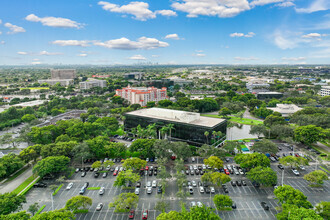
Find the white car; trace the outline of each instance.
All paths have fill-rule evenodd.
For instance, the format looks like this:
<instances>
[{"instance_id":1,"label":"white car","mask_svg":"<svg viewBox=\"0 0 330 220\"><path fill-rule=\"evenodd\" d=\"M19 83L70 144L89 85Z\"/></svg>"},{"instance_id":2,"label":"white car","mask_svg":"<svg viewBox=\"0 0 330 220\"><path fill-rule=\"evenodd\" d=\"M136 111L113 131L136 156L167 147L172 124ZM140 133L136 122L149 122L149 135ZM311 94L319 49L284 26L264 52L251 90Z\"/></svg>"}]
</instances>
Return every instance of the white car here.
<instances>
[{"instance_id":1,"label":"white car","mask_svg":"<svg viewBox=\"0 0 330 220\"><path fill-rule=\"evenodd\" d=\"M135 190L135 194L138 195L139 195L140 191L140 188L136 188Z\"/></svg>"},{"instance_id":2,"label":"white car","mask_svg":"<svg viewBox=\"0 0 330 220\"><path fill-rule=\"evenodd\" d=\"M66 190L70 190L73 186L73 182L70 182L66 188Z\"/></svg>"},{"instance_id":3,"label":"white car","mask_svg":"<svg viewBox=\"0 0 330 220\"><path fill-rule=\"evenodd\" d=\"M203 171L204 170L206 169L206 165L204 163L202 166Z\"/></svg>"},{"instance_id":4,"label":"white car","mask_svg":"<svg viewBox=\"0 0 330 220\"><path fill-rule=\"evenodd\" d=\"M151 185L151 181L148 181L146 185L147 187L151 187L152 183Z\"/></svg>"},{"instance_id":5,"label":"white car","mask_svg":"<svg viewBox=\"0 0 330 220\"><path fill-rule=\"evenodd\" d=\"M103 195L105 191L105 187L101 187L99 191L99 195Z\"/></svg>"},{"instance_id":6,"label":"white car","mask_svg":"<svg viewBox=\"0 0 330 220\"><path fill-rule=\"evenodd\" d=\"M192 158L192 162L195 162L195 158L193 156Z\"/></svg>"},{"instance_id":7,"label":"white car","mask_svg":"<svg viewBox=\"0 0 330 220\"><path fill-rule=\"evenodd\" d=\"M227 166L225 165L222 167L225 169L227 169ZM231 165L228 165L228 170L230 166Z\"/></svg>"},{"instance_id":8,"label":"white car","mask_svg":"<svg viewBox=\"0 0 330 220\"><path fill-rule=\"evenodd\" d=\"M193 187L191 186L189 186L189 193L192 194L193 194Z\"/></svg>"},{"instance_id":9,"label":"white car","mask_svg":"<svg viewBox=\"0 0 330 220\"><path fill-rule=\"evenodd\" d=\"M155 188L157 187L157 183L156 180L153 180L152 183L152 187Z\"/></svg>"},{"instance_id":10,"label":"white car","mask_svg":"<svg viewBox=\"0 0 330 220\"><path fill-rule=\"evenodd\" d=\"M106 168L107 171L109 171L111 167L109 164Z\"/></svg>"},{"instance_id":11,"label":"white car","mask_svg":"<svg viewBox=\"0 0 330 220\"><path fill-rule=\"evenodd\" d=\"M244 175L244 173L242 169L240 169L239 172L241 175Z\"/></svg>"},{"instance_id":12,"label":"white car","mask_svg":"<svg viewBox=\"0 0 330 220\"><path fill-rule=\"evenodd\" d=\"M300 174L296 169L292 169L292 172L297 176L301 175Z\"/></svg>"},{"instance_id":13,"label":"white car","mask_svg":"<svg viewBox=\"0 0 330 220\"><path fill-rule=\"evenodd\" d=\"M192 186L195 187L197 186L196 181L193 180L192 182Z\"/></svg>"},{"instance_id":14,"label":"white car","mask_svg":"<svg viewBox=\"0 0 330 220\"><path fill-rule=\"evenodd\" d=\"M200 193L204 193L205 192L203 187L201 185L199 188Z\"/></svg>"},{"instance_id":15,"label":"white car","mask_svg":"<svg viewBox=\"0 0 330 220\"><path fill-rule=\"evenodd\" d=\"M151 194L152 192L152 188L151 187L147 187L147 194Z\"/></svg>"},{"instance_id":16,"label":"white car","mask_svg":"<svg viewBox=\"0 0 330 220\"><path fill-rule=\"evenodd\" d=\"M210 187L210 190L213 195L215 192L215 188L214 187Z\"/></svg>"},{"instance_id":17,"label":"white car","mask_svg":"<svg viewBox=\"0 0 330 220\"><path fill-rule=\"evenodd\" d=\"M236 175L239 175L239 172L236 168L234 171Z\"/></svg>"},{"instance_id":18,"label":"white car","mask_svg":"<svg viewBox=\"0 0 330 220\"><path fill-rule=\"evenodd\" d=\"M195 207L196 206L196 202L192 201L190 204L191 207Z\"/></svg>"},{"instance_id":19,"label":"white car","mask_svg":"<svg viewBox=\"0 0 330 220\"><path fill-rule=\"evenodd\" d=\"M115 166L115 171L118 171L119 169L118 165L116 168Z\"/></svg>"},{"instance_id":20,"label":"white car","mask_svg":"<svg viewBox=\"0 0 330 220\"><path fill-rule=\"evenodd\" d=\"M305 170L305 167L301 165L297 166L302 170Z\"/></svg>"},{"instance_id":21,"label":"white car","mask_svg":"<svg viewBox=\"0 0 330 220\"><path fill-rule=\"evenodd\" d=\"M202 207L204 205L202 203L198 201L197 204L198 207Z\"/></svg>"},{"instance_id":22,"label":"white car","mask_svg":"<svg viewBox=\"0 0 330 220\"><path fill-rule=\"evenodd\" d=\"M193 165L193 169L195 170L199 169L197 167L197 165Z\"/></svg>"}]
</instances>

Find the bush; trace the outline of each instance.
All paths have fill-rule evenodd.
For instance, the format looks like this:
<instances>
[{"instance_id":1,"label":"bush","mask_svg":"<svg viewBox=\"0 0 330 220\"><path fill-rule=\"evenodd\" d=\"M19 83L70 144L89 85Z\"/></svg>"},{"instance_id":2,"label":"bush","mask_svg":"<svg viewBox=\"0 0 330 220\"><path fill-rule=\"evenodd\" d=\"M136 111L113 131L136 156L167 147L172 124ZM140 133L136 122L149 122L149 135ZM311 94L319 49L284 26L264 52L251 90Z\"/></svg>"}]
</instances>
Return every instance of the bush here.
<instances>
[{"instance_id":1,"label":"bush","mask_svg":"<svg viewBox=\"0 0 330 220\"><path fill-rule=\"evenodd\" d=\"M40 214L46 206L47 205L43 205L35 214L36 215Z\"/></svg>"},{"instance_id":2,"label":"bush","mask_svg":"<svg viewBox=\"0 0 330 220\"><path fill-rule=\"evenodd\" d=\"M53 196L55 196L62 187L64 185L62 184L54 191Z\"/></svg>"},{"instance_id":3,"label":"bush","mask_svg":"<svg viewBox=\"0 0 330 220\"><path fill-rule=\"evenodd\" d=\"M79 209L72 212L75 214L79 214L77 213L82 214L88 213L88 209Z\"/></svg>"}]
</instances>

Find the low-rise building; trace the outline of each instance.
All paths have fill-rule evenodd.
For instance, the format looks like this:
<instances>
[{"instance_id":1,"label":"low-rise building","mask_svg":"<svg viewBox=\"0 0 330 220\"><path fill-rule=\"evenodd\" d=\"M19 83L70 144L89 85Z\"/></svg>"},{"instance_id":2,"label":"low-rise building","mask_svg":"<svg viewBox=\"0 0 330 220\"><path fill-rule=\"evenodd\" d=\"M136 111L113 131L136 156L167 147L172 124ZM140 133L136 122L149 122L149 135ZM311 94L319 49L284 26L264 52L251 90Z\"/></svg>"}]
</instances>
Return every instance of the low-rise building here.
<instances>
[{"instance_id":1,"label":"low-rise building","mask_svg":"<svg viewBox=\"0 0 330 220\"><path fill-rule=\"evenodd\" d=\"M267 109L270 109L274 111L274 112L278 112L282 114L283 117L288 117L294 113L300 110L302 110L303 109L297 106L298 105L290 104L277 104L276 107L267 107Z\"/></svg>"},{"instance_id":2,"label":"low-rise building","mask_svg":"<svg viewBox=\"0 0 330 220\"><path fill-rule=\"evenodd\" d=\"M87 81L81 82L79 83L80 89L86 90L84 89L90 89L95 87L99 87L103 88L107 86L107 81L105 80L89 80L91 81Z\"/></svg>"},{"instance_id":3,"label":"low-rise building","mask_svg":"<svg viewBox=\"0 0 330 220\"><path fill-rule=\"evenodd\" d=\"M260 93L256 93L258 94L256 95L258 99L268 99L277 98L275 99L281 98L283 97L283 93L277 92L258 92Z\"/></svg>"},{"instance_id":4,"label":"low-rise building","mask_svg":"<svg viewBox=\"0 0 330 220\"><path fill-rule=\"evenodd\" d=\"M325 86L321 87L321 88L318 94L321 96L330 96L330 86Z\"/></svg>"},{"instance_id":5,"label":"low-rise building","mask_svg":"<svg viewBox=\"0 0 330 220\"><path fill-rule=\"evenodd\" d=\"M160 89L153 87L132 87L128 86L128 87L121 89L117 89L115 94L127 100L132 104L139 104L142 106L146 106L147 102L153 101L157 102L161 100L163 100L167 98L167 88L163 87L164 88Z\"/></svg>"},{"instance_id":6,"label":"low-rise building","mask_svg":"<svg viewBox=\"0 0 330 220\"><path fill-rule=\"evenodd\" d=\"M60 83L61 86L65 86L66 87L73 84L74 80L72 79L47 79L43 80L38 80L38 83L43 84L43 83L47 83L48 85L53 86L58 83Z\"/></svg>"},{"instance_id":7,"label":"low-rise building","mask_svg":"<svg viewBox=\"0 0 330 220\"><path fill-rule=\"evenodd\" d=\"M144 73L142 72L130 72L132 73L128 73L124 74L125 79L141 80L143 76Z\"/></svg>"},{"instance_id":8,"label":"low-rise building","mask_svg":"<svg viewBox=\"0 0 330 220\"><path fill-rule=\"evenodd\" d=\"M246 85L246 89L247 88L249 92L251 92L255 89L267 89L271 86L267 83L247 83Z\"/></svg>"},{"instance_id":9,"label":"low-rise building","mask_svg":"<svg viewBox=\"0 0 330 220\"><path fill-rule=\"evenodd\" d=\"M221 131L224 136L226 133L227 122L225 119L215 118L200 116L199 113L174 110L159 108L151 108L147 109L146 108L126 113L125 114L126 119L124 123L125 130L129 131L133 128L135 128L139 125L146 127L150 124L156 124L158 137L160 134L160 129L168 124L172 124L175 126L171 131L170 138L171 140L184 141L190 144L197 145L201 145L206 143L210 143L211 135L213 131ZM205 131L208 131L210 135L205 137Z\"/></svg>"}]
</instances>

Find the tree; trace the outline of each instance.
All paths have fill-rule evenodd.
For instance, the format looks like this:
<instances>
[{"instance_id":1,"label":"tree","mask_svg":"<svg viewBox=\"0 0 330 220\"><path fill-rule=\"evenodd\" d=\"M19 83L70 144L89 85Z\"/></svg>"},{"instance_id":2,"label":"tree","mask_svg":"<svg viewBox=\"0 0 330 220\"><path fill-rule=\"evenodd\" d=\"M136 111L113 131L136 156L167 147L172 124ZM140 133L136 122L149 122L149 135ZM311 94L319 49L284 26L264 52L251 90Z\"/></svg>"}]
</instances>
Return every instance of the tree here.
<instances>
[{"instance_id":1,"label":"tree","mask_svg":"<svg viewBox=\"0 0 330 220\"><path fill-rule=\"evenodd\" d=\"M90 149L87 143L83 142L85 143L81 143L73 147L73 148L71 152L73 156L73 160L77 162L81 162L82 158L84 158L89 159L93 157L93 155L90 151Z\"/></svg>"},{"instance_id":2,"label":"tree","mask_svg":"<svg viewBox=\"0 0 330 220\"><path fill-rule=\"evenodd\" d=\"M124 186L129 182L134 183L140 180L140 175L136 173L133 173L133 171L129 169L125 171L121 171L118 175L114 183L114 186Z\"/></svg>"},{"instance_id":3,"label":"tree","mask_svg":"<svg viewBox=\"0 0 330 220\"><path fill-rule=\"evenodd\" d=\"M159 158L168 158L173 154L169 151L169 147L171 143L167 140L156 140L153 146L153 151L155 156Z\"/></svg>"},{"instance_id":4,"label":"tree","mask_svg":"<svg viewBox=\"0 0 330 220\"><path fill-rule=\"evenodd\" d=\"M35 115L33 114L25 114L21 119L22 121L27 123L32 121L36 119Z\"/></svg>"},{"instance_id":5,"label":"tree","mask_svg":"<svg viewBox=\"0 0 330 220\"><path fill-rule=\"evenodd\" d=\"M254 144L251 148L252 151L256 151L262 153L274 153L274 154L278 152L278 148L276 144L269 140L265 139L264 139L260 141L255 143Z\"/></svg>"},{"instance_id":6,"label":"tree","mask_svg":"<svg viewBox=\"0 0 330 220\"><path fill-rule=\"evenodd\" d=\"M124 161L123 167L127 169L133 169L131 170L136 171L140 170L140 169L145 167L147 162L144 160L138 159L140 158L132 157L134 158L129 158Z\"/></svg>"},{"instance_id":7,"label":"tree","mask_svg":"<svg viewBox=\"0 0 330 220\"><path fill-rule=\"evenodd\" d=\"M207 144L208 144L208 140L209 132L207 131L205 131L204 134L205 135Z\"/></svg>"},{"instance_id":8,"label":"tree","mask_svg":"<svg viewBox=\"0 0 330 220\"><path fill-rule=\"evenodd\" d=\"M90 197L79 195L73 197L66 202L65 209L72 211L73 211L74 214L77 210L86 210L92 205L93 201Z\"/></svg>"},{"instance_id":9,"label":"tree","mask_svg":"<svg viewBox=\"0 0 330 220\"><path fill-rule=\"evenodd\" d=\"M68 165L70 161L71 160L67 157L63 156L52 156L41 160L33 167L33 173L36 173L41 177L45 176L47 174L53 173L66 171L68 169Z\"/></svg>"},{"instance_id":10,"label":"tree","mask_svg":"<svg viewBox=\"0 0 330 220\"><path fill-rule=\"evenodd\" d=\"M227 195L224 195L218 194L214 196L213 201L215 205L215 207L219 210L220 210L226 207L230 207L230 209L233 203L232 199Z\"/></svg>"},{"instance_id":11,"label":"tree","mask_svg":"<svg viewBox=\"0 0 330 220\"><path fill-rule=\"evenodd\" d=\"M241 147L239 143L235 141L226 141L223 147L223 149L224 149L228 152L232 154L234 154L235 153L235 148L236 150L236 151L241 152Z\"/></svg>"},{"instance_id":12,"label":"tree","mask_svg":"<svg viewBox=\"0 0 330 220\"><path fill-rule=\"evenodd\" d=\"M281 139L287 137L293 137L294 133L294 129L291 126L287 125L274 125L270 127L270 130L271 136L276 136L274 137L279 138Z\"/></svg>"},{"instance_id":13,"label":"tree","mask_svg":"<svg viewBox=\"0 0 330 220\"><path fill-rule=\"evenodd\" d=\"M202 175L201 180L203 182L211 182L212 180L212 173L210 172L206 172Z\"/></svg>"},{"instance_id":14,"label":"tree","mask_svg":"<svg viewBox=\"0 0 330 220\"><path fill-rule=\"evenodd\" d=\"M324 171L320 170L317 170L313 171L305 175L304 176L303 178L311 183L313 184L310 186L318 186L322 185L324 180L328 180L328 176Z\"/></svg>"},{"instance_id":15,"label":"tree","mask_svg":"<svg viewBox=\"0 0 330 220\"><path fill-rule=\"evenodd\" d=\"M149 108L155 107L156 106L156 102L154 101L151 101L147 102L147 103L146 107Z\"/></svg>"},{"instance_id":16,"label":"tree","mask_svg":"<svg viewBox=\"0 0 330 220\"><path fill-rule=\"evenodd\" d=\"M330 202L328 201L322 201L318 203L314 208L316 213L325 219L330 219Z\"/></svg>"},{"instance_id":17,"label":"tree","mask_svg":"<svg viewBox=\"0 0 330 220\"><path fill-rule=\"evenodd\" d=\"M138 139L134 141L129 148L129 151L134 152L139 151L143 157L147 158L151 158L155 157L153 150L153 147L156 140L154 139Z\"/></svg>"},{"instance_id":18,"label":"tree","mask_svg":"<svg viewBox=\"0 0 330 220\"><path fill-rule=\"evenodd\" d=\"M33 217L34 215L39 209L39 204L37 203L33 203L35 204L31 204L28 209L28 210L32 215Z\"/></svg>"},{"instance_id":19,"label":"tree","mask_svg":"<svg viewBox=\"0 0 330 220\"><path fill-rule=\"evenodd\" d=\"M202 157L208 157L212 155L213 155L214 151L215 148L206 144L203 145L197 149L197 153Z\"/></svg>"},{"instance_id":20,"label":"tree","mask_svg":"<svg viewBox=\"0 0 330 220\"><path fill-rule=\"evenodd\" d=\"M240 154L234 157L235 162L241 166L243 168L251 168L259 166L268 167L270 166L270 161L268 157L266 155L258 153L254 153L250 154Z\"/></svg>"},{"instance_id":21,"label":"tree","mask_svg":"<svg viewBox=\"0 0 330 220\"><path fill-rule=\"evenodd\" d=\"M223 168L223 162L219 157L215 156L210 156L208 159L204 159L204 163L205 165L209 165L213 170L215 168L220 169L222 166Z\"/></svg>"},{"instance_id":22,"label":"tree","mask_svg":"<svg viewBox=\"0 0 330 220\"><path fill-rule=\"evenodd\" d=\"M226 107L223 107L219 112L218 114L220 115L218 116L222 116L226 117L226 116L231 114L231 110Z\"/></svg>"},{"instance_id":23,"label":"tree","mask_svg":"<svg viewBox=\"0 0 330 220\"><path fill-rule=\"evenodd\" d=\"M174 154L176 155L178 159L186 159L192 156L192 152L190 147L189 146L186 142L173 142L170 147Z\"/></svg>"},{"instance_id":24,"label":"tree","mask_svg":"<svg viewBox=\"0 0 330 220\"><path fill-rule=\"evenodd\" d=\"M65 209L59 209L61 210L56 210L52 211L44 212L40 214L36 215L31 218L31 220L59 220L57 219L64 220L74 220L75 218L74 214L70 211Z\"/></svg>"},{"instance_id":25,"label":"tree","mask_svg":"<svg viewBox=\"0 0 330 220\"><path fill-rule=\"evenodd\" d=\"M26 203L26 199L24 195L18 195L14 193L3 193L5 194L0 194L0 215L7 215L12 212L14 212L22 208L22 203Z\"/></svg>"},{"instance_id":26,"label":"tree","mask_svg":"<svg viewBox=\"0 0 330 220\"><path fill-rule=\"evenodd\" d=\"M298 207L295 205L287 204L283 204L282 207L282 212L278 213L276 216L278 220L289 220L308 219L319 220L323 220L323 218L314 211L316 210L308 209L307 209L303 207Z\"/></svg>"},{"instance_id":27,"label":"tree","mask_svg":"<svg viewBox=\"0 0 330 220\"><path fill-rule=\"evenodd\" d=\"M257 166L259 167L252 168L247 174L247 178L251 180L252 182L256 182L265 186L271 186L277 183L277 176L276 172L269 167L265 167Z\"/></svg>"},{"instance_id":28,"label":"tree","mask_svg":"<svg viewBox=\"0 0 330 220\"><path fill-rule=\"evenodd\" d=\"M161 212L164 213L166 212L166 208L167 210L170 206L169 202L165 201L167 200L162 199L162 200L157 201L155 208L156 210Z\"/></svg>"},{"instance_id":29,"label":"tree","mask_svg":"<svg viewBox=\"0 0 330 220\"><path fill-rule=\"evenodd\" d=\"M159 215L158 215L156 219L159 220L183 220L183 217L181 213L176 211L171 211L167 213L164 212Z\"/></svg>"},{"instance_id":30,"label":"tree","mask_svg":"<svg viewBox=\"0 0 330 220\"><path fill-rule=\"evenodd\" d=\"M168 124L167 123L167 127L169 131L169 141L171 138L171 134L172 130L175 130L174 125L175 124L170 124L172 123Z\"/></svg>"},{"instance_id":31,"label":"tree","mask_svg":"<svg viewBox=\"0 0 330 220\"><path fill-rule=\"evenodd\" d=\"M261 135L261 134L265 134L267 131L266 127L264 125L260 124L258 125L252 125L249 133L253 135L257 135L258 139Z\"/></svg>"},{"instance_id":32,"label":"tree","mask_svg":"<svg viewBox=\"0 0 330 220\"><path fill-rule=\"evenodd\" d=\"M24 211L19 212L15 213L13 213L6 215L0 215L0 220L29 220L31 216L31 215L24 210Z\"/></svg>"},{"instance_id":33,"label":"tree","mask_svg":"<svg viewBox=\"0 0 330 220\"><path fill-rule=\"evenodd\" d=\"M278 198L279 202L279 203L284 204L295 205L299 207L310 208L312 208L313 207L311 203L308 201L306 196L300 191L296 189L295 190L292 186L286 185L282 185L284 186L279 186L278 188L274 190L274 194L277 200Z\"/></svg>"},{"instance_id":34,"label":"tree","mask_svg":"<svg viewBox=\"0 0 330 220\"><path fill-rule=\"evenodd\" d=\"M100 161L95 161L91 166L93 169L100 168L102 165Z\"/></svg>"},{"instance_id":35,"label":"tree","mask_svg":"<svg viewBox=\"0 0 330 220\"><path fill-rule=\"evenodd\" d=\"M139 197L133 193L122 193L116 197L114 201L114 202L109 204L109 208L114 207L115 207L115 212L128 212L131 208L135 208L136 207L138 203Z\"/></svg>"},{"instance_id":36,"label":"tree","mask_svg":"<svg viewBox=\"0 0 330 220\"><path fill-rule=\"evenodd\" d=\"M274 125L280 125L278 124L282 125L287 124L289 123L286 121L285 122L285 118L281 116L278 116L273 114L268 116L267 116L263 123L264 123L265 126L270 127Z\"/></svg>"},{"instance_id":37,"label":"tree","mask_svg":"<svg viewBox=\"0 0 330 220\"><path fill-rule=\"evenodd\" d=\"M297 167L299 165L308 165L308 160L302 157L288 156L280 158L280 164L287 166L290 165L290 167Z\"/></svg>"},{"instance_id":38,"label":"tree","mask_svg":"<svg viewBox=\"0 0 330 220\"><path fill-rule=\"evenodd\" d=\"M89 113L82 113L81 112L80 117L82 121L82 122L86 122L87 119L89 115L87 114Z\"/></svg>"},{"instance_id":39,"label":"tree","mask_svg":"<svg viewBox=\"0 0 330 220\"><path fill-rule=\"evenodd\" d=\"M212 172L214 173L211 173L211 181L212 183L217 185L219 187L223 184L227 183L227 182L231 181L231 178L227 175L223 173L216 172Z\"/></svg>"},{"instance_id":40,"label":"tree","mask_svg":"<svg viewBox=\"0 0 330 220\"><path fill-rule=\"evenodd\" d=\"M321 127L317 127L314 125L306 125L308 126L303 126L297 127L294 131L295 139L300 142L307 144L311 144L316 142L322 139L326 135L323 133L323 129Z\"/></svg>"},{"instance_id":41,"label":"tree","mask_svg":"<svg viewBox=\"0 0 330 220\"><path fill-rule=\"evenodd\" d=\"M190 209L190 212L188 212L184 210L182 212L184 216L183 220L184 219L203 220L221 220L221 218L215 213L213 208L209 207L207 207L203 205L202 207L195 206Z\"/></svg>"}]
</instances>

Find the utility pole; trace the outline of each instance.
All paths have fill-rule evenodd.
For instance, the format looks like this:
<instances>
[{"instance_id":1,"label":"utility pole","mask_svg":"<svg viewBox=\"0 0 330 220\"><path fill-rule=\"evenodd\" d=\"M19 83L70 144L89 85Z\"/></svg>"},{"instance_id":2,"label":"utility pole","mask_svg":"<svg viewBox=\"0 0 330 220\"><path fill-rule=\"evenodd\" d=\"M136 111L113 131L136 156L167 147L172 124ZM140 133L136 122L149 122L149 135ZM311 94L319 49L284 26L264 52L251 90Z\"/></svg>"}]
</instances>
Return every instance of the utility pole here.
<instances>
[{"instance_id":1,"label":"utility pole","mask_svg":"<svg viewBox=\"0 0 330 220\"><path fill-rule=\"evenodd\" d=\"M282 187L284 183L284 168L282 171Z\"/></svg>"},{"instance_id":2,"label":"utility pole","mask_svg":"<svg viewBox=\"0 0 330 220\"><path fill-rule=\"evenodd\" d=\"M52 211L54 211L54 206L53 199L53 195L51 193L52 206Z\"/></svg>"}]
</instances>

